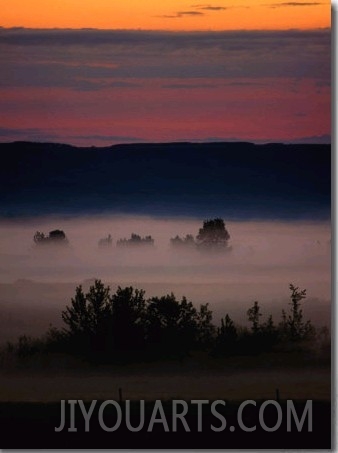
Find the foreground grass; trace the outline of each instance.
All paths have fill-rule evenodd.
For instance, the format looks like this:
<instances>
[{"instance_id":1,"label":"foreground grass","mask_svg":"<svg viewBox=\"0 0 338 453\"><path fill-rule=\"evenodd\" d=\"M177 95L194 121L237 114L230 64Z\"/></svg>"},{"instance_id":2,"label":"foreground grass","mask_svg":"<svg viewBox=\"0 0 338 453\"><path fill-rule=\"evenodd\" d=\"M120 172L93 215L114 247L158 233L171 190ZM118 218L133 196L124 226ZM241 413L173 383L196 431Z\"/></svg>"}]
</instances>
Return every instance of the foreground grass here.
<instances>
[{"instance_id":1,"label":"foreground grass","mask_svg":"<svg viewBox=\"0 0 338 453\"><path fill-rule=\"evenodd\" d=\"M64 356L45 357L39 362L26 361L12 366L2 367L0 374L0 402L55 402L64 399L81 399L88 401L95 399L119 399L119 389L122 389L124 399L136 400L205 399L243 400L248 399L270 399L275 397L277 388L282 399L313 399L331 401L331 372L330 361L319 356L308 356L303 352L263 354L256 356L231 357L219 359L211 358L206 355L200 354L179 360L122 365L96 366Z\"/></svg>"}]
</instances>

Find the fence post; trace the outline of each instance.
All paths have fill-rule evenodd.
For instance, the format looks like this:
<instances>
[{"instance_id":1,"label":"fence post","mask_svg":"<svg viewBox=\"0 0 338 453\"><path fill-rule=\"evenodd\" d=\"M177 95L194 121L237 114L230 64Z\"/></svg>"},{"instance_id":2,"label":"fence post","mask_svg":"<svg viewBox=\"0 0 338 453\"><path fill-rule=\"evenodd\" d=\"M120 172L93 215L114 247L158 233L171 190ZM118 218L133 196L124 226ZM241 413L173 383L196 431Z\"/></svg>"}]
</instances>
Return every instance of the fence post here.
<instances>
[{"instance_id":1,"label":"fence post","mask_svg":"<svg viewBox=\"0 0 338 453\"><path fill-rule=\"evenodd\" d=\"M279 402L280 402L280 393L278 388L276 388L276 401Z\"/></svg>"}]
</instances>

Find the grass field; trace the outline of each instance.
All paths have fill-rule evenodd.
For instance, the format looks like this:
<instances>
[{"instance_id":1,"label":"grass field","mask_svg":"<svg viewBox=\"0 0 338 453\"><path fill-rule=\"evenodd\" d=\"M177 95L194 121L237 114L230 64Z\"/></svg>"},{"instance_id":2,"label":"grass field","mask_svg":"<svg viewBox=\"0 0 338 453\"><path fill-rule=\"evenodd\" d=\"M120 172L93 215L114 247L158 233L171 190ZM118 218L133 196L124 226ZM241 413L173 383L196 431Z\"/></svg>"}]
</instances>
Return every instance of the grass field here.
<instances>
[{"instance_id":1,"label":"grass field","mask_svg":"<svg viewBox=\"0 0 338 453\"><path fill-rule=\"evenodd\" d=\"M0 402L58 402L62 399L104 400L109 399L118 399L118 389L122 389L124 399L138 400L203 399L223 399L227 400L264 399L274 398L278 388L281 399L312 399L329 401L331 397L331 370L329 362L311 359L300 353L278 354L274 353L248 357L231 357L219 360L203 357L191 357L182 361L171 361L133 364L122 366L95 366L82 363L72 363L73 367L65 366L65 357L59 357L60 360L31 365L27 363L21 367L3 367L0 373Z\"/></svg>"}]
</instances>

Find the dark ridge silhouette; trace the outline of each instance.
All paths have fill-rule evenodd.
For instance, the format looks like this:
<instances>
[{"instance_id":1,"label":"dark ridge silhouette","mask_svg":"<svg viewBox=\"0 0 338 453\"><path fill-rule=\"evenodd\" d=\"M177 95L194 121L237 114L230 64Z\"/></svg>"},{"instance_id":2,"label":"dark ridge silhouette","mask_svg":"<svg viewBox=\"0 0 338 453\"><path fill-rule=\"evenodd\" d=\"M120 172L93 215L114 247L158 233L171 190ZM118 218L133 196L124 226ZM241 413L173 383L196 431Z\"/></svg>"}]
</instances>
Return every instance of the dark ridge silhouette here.
<instances>
[{"instance_id":1,"label":"dark ridge silhouette","mask_svg":"<svg viewBox=\"0 0 338 453\"><path fill-rule=\"evenodd\" d=\"M80 148L62 144L19 142L0 144L0 152L7 160L0 168L2 187L0 194L0 215L5 217L47 214L106 213L129 213L159 215L187 215L208 218L216 211L228 219L239 218L281 218L286 219L305 218L329 218L331 201L331 145L274 144L258 145L244 142L210 143L166 143L121 145L99 148L92 147Z\"/></svg>"}]
</instances>

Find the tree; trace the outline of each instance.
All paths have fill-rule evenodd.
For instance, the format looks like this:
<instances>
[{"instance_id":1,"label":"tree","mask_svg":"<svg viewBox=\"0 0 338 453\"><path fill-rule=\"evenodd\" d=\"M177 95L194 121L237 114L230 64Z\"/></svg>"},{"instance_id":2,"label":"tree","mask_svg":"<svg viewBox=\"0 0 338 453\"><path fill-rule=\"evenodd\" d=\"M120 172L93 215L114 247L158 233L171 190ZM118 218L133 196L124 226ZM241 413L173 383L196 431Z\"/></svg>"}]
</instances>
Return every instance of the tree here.
<instances>
[{"instance_id":1,"label":"tree","mask_svg":"<svg viewBox=\"0 0 338 453\"><path fill-rule=\"evenodd\" d=\"M172 247L179 248L192 248L196 246L196 243L194 238L193 235L189 234L188 234L183 238L179 237L181 236L176 235L176 237L170 239L170 244Z\"/></svg>"},{"instance_id":2,"label":"tree","mask_svg":"<svg viewBox=\"0 0 338 453\"><path fill-rule=\"evenodd\" d=\"M177 300L173 293L172 294L160 297L153 297L148 301L147 310L147 339L152 349L162 354L179 355L187 353L198 341L198 325L201 318L192 304L184 296L181 301ZM202 318L206 318L203 313Z\"/></svg>"},{"instance_id":3,"label":"tree","mask_svg":"<svg viewBox=\"0 0 338 453\"><path fill-rule=\"evenodd\" d=\"M113 345L116 350L123 351L133 351L142 349L144 347L145 335L146 309L146 302L144 297L145 293L143 290L134 289L133 287L127 287L123 289L119 287L111 299L112 303L112 311Z\"/></svg>"},{"instance_id":4,"label":"tree","mask_svg":"<svg viewBox=\"0 0 338 453\"><path fill-rule=\"evenodd\" d=\"M90 286L88 293L84 294L83 290L81 285L77 287L75 297L71 299L71 305L66 307L62 314L62 319L68 327L67 333L76 349L80 352L87 354L91 352L105 352L111 346L112 320L112 303L109 286L105 287L101 280L95 280L94 285Z\"/></svg>"},{"instance_id":5,"label":"tree","mask_svg":"<svg viewBox=\"0 0 338 453\"><path fill-rule=\"evenodd\" d=\"M206 303L207 304L201 304L199 312L197 312L197 317L198 339L198 344L203 347L209 346L214 339L215 335L215 327L212 323L212 311L208 308L210 304Z\"/></svg>"},{"instance_id":6,"label":"tree","mask_svg":"<svg viewBox=\"0 0 338 453\"><path fill-rule=\"evenodd\" d=\"M265 337L269 337L271 339L277 340L278 333L273 321L272 315L269 315L268 319L260 326L261 330Z\"/></svg>"},{"instance_id":7,"label":"tree","mask_svg":"<svg viewBox=\"0 0 338 453\"><path fill-rule=\"evenodd\" d=\"M282 313L282 320L281 327L285 334L293 341L300 341L306 339L314 334L315 330L310 321L304 322L303 319L303 312L301 308L301 301L306 298L306 289L301 290L297 287L291 284L289 286L291 293L290 297L291 301L289 304L291 307L288 317L284 310Z\"/></svg>"},{"instance_id":8,"label":"tree","mask_svg":"<svg viewBox=\"0 0 338 453\"><path fill-rule=\"evenodd\" d=\"M252 323L252 332L255 334L257 334L259 330L259 319L262 315L260 312L260 308L257 301L255 301L253 306L247 311L248 318L251 323Z\"/></svg>"},{"instance_id":9,"label":"tree","mask_svg":"<svg viewBox=\"0 0 338 453\"><path fill-rule=\"evenodd\" d=\"M108 236L99 240L98 242L98 246L101 247L111 247L112 245L112 238L110 234L108 234Z\"/></svg>"},{"instance_id":10,"label":"tree","mask_svg":"<svg viewBox=\"0 0 338 453\"><path fill-rule=\"evenodd\" d=\"M280 333L274 324L273 320L272 315L269 315L268 319L263 323L259 327L258 339L260 344L260 351L271 351L278 342L280 338Z\"/></svg>"},{"instance_id":11,"label":"tree","mask_svg":"<svg viewBox=\"0 0 338 453\"><path fill-rule=\"evenodd\" d=\"M230 236L225 226L224 220L220 218L216 218L211 220L207 220L203 222L203 227L199 229L199 232L197 236L197 246L202 249L210 250L214 250L227 249Z\"/></svg>"},{"instance_id":12,"label":"tree","mask_svg":"<svg viewBox=\"0 0 338 453\"><path fill-rule=\"evenodd\" d=\"M43 232L37 231L35 234L33 239L36 244L38 244L42 243L45 239L45 234Z\"/></svg>"},{"instance_id":13,"label":"tree","mask_svg":"<svg viewBox=\"0 0 338 453\"><path fill-rule=\"evenodd\" d=\"M229 355L236 354L237 350L237 345L238 335L237 330L233 322L228 314L223 318L221 320L221 326L218 330L215 347L213 353L217 355Z\"/></svg>"},{"instance_id":14,"label":"tree","mask_svg":"<svg viewBox=\"0 0 338 453\"><path fill-rule=\"evenodd\" d=\"M62 319L68 327L65 331L73 349L89 358L97 360L110 360L114 354L122 352L139 350L144 346L145 332L145 302L143 290L135 290L131 287L118 288L115 294L110 295L110 287L104 285L100 280L96 280L87 293L84 293L81 285L77 287L75 297L71 299L71 304L62 313Z\"/></svg>"},{"instance_id":15,"label":"tree","mask_svg":"<svg viewBox=\"0 0 338 453\"><path fill-rule=\"evenodd\" d=\"M227 313L224 319L222 317L221 322L221 327L219 333L222 337L228 340L230 339L232 340L236 340L237 338L237 330L233 322L228 314Z\"/></svg>"},{"instance_id":16,"label":"tree","mask_svg":"<svg viewBox=\"0 0 338 453\"><path fill-rule=\"evenodd\" d=\"M132 233L130 238L126 240L126 238L118 240L116 244L118 247L125 246L138 246L142 245L153 246L154 244L154 239L149 235L142 238L139 234Z\"/></svg>"},{"instance_id":17,"label":"tree","mask_svg":"<svg viewBox=\"0 0 338 453\"><path fill-rule=\"evenodd\" d=\"M48 236L47 236L43 233L39 231L36 232L33 239L34 239L35 244L40 245L53 244L60 245L64 245L68 244L68 240L64 232L65 231L60 230L56 230L50 231Z\"/></svg>"},{"instance_id":18,"label":"tree","mask_svg":"<svg viewBox=\"0 0 338 453\"><path fill-rule=\"evenodd\" d=\"M58 230L54 230L49 233L49 241L52 242L68 242L68 241L64 232L65 231L60 230L56 229Z\"/></svg>"},{"instance_id":19,"label":"tree","mask_svg":"<svg viewBox=\"0 0 338 453\"><path fill-rule=\"evenodd\" d=\"M272 315L269 315L268 319L264 323L260 323L260 317L262 316L259 305L257 301L255 301L252 307L247 311L248 319L252 323L251 330L251 334L245 338L244 335L243 340L244 348L253 353L259 353L265 351L270 351L277 342L278 340L278 331L274 325Z\"/></svg>"}]
</instances>

